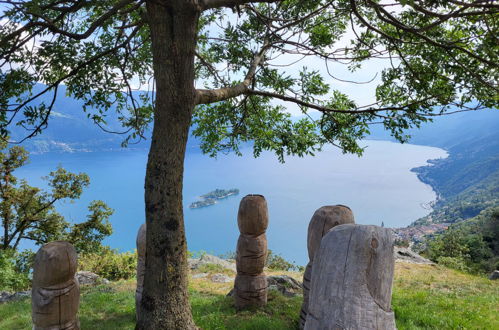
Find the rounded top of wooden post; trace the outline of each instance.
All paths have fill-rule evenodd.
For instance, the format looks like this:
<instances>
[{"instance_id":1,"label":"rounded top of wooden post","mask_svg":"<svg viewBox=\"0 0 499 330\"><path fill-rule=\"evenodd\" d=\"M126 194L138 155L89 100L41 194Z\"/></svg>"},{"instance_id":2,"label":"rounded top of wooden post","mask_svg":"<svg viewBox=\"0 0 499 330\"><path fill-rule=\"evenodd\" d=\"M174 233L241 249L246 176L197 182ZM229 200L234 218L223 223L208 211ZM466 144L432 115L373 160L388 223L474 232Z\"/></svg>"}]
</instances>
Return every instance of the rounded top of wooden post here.
<instances>
[{"instance_id":1,"label":"rounded top of wooden post","mask_svg":"<svg viewBox=\"0 0 499 330\"><path fill-rule=\"evenodd\" d=\"M77 268L77 254L75 249L69 242L63 241L54 241L46 244L40 248L35 257L33 268L33 286L42 287L47 287L52 286L66 282L74 278Z\"/></svg>"},{"instance_id":2,"label":"rounded top of wooden post","mask_svg":"<svg viewBox=\"0 0 499 330\"><path fill-rule=\"evenodd\" d=\"M314 256L320 245L323 236L331 229L338 225L351 223L351 224L355 223L353 212L350 208L344 205L330 205L328 206L324 206L316 210L309 223L308 232L307 244L310 262L314 260Z\"/></svg>"},{"instance_id":3,"label":"rounded top of wooden post","mask_svg":"<svg viewBox=\"0 0 499 330\"><path fill-rule=\"evenodd\" d=\"M248 235L261 235L266 231L268 224L268 212L267 203L263 195L251 194L246 196L241 200L238 213L238 226L241 233Z\"/></svg>"}]
</instances>

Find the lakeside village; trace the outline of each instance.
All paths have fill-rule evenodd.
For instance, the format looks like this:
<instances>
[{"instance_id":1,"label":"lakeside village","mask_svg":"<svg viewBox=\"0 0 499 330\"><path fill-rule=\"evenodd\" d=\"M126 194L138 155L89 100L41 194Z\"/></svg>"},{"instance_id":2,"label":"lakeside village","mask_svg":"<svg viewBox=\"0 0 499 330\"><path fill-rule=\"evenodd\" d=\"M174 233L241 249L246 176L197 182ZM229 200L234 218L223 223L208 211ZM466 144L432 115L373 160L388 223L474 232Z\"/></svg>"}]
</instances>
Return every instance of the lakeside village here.
<instances>
[{"instance_id":1,"label":"lakeside village","mask_svg":"<svg viewBox=\"0 0 499 330\"><path fill-rule=\"evenodd\" d=\"M189 207L193 209L210 206L216 204L218 200L224 199L230 196L239 194L239 189L231 189L227 190L221 189L217 189L215 190L210 192L206 194L200 196L201 200L191 203Z\"/></svg>"}]
</instances>

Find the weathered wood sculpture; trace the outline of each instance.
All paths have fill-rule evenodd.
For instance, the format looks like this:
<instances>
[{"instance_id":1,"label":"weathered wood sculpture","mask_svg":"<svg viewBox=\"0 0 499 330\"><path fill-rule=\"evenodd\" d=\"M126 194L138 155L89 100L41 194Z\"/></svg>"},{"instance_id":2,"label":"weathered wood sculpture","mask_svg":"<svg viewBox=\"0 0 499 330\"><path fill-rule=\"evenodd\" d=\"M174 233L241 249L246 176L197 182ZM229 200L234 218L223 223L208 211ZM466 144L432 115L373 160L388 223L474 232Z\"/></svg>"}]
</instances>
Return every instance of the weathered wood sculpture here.
<instances>
[{"instance_id":1,"label":"weathered wood sculpture","mask_svg":"<svg viewBox=\"0 0 499 330\"><path fill-rule=\"evenodd\" d=\"M391 309L391 292L394 268L393 241L391 230L375 226L346 224L334 228L325 235L315 256L312 277L307 318L304 330L327 329L395 329L394 314Z\"/></svg>"},{"instance_id":2,"label":"weathered wood sculpture","mask_svg":"<svg viewBox=\"0 0 499 330\"><path fill-rule=\"evenodd\" d=\"M267 241L265 233L268 225L268 212L266 200L262 195L247 195L241 201L238 213L238 226L241 234L238 239L236 257L236 265L237 273L234 288L235 305L237 309L243 309L252 306L264 306L267 302L267 281L266 276L263 272L267 255Z\"/></svg>"},{"instance_id":3,"label":"weathered wood sculpture","mask_svg":"<svg viewBox=\"0 0 499 330\"><path fill-rule=\"evenodd\" d=\"M303 279L303 302L300 315L300 328L303 329L307 315L308 307L310 284L312 274L312 270L314 262L314 257L320 245L323 236L326 235L329 230L340 224L355 223L353 213L349 207L341 205L335 205L333 206L323 206L316 211L309 222L307 244L309 257L309 261L306 267Z\"/></svg>"},{"instance_id":4,"label":"weathered wood sculpture","mask_svg":"<svg viewBox=\"0 0 499 330\"><path fill-rule=\"evenodd\" d=\"M62 241L57 241L46 244L40 248L35 257L33 268L32 295L32 318L34 330L56 330L60 329L69 330L80 330L79 320L77 316L80 296L79 284L75 276L77 269L77 254L75 249L70 243Z\"/></svg>"},{"instance_id":5,"label":"weathered wood sculpture","mask_svg":"<svg viewBox=\"0 0 499 330\"><path fill-rule=\"evenodd\" d=\"M135 296L136 310L136 315L138 320L138 315L140 304L142 297L144 279L145 271L145 265L146 243L146 225L145 223L140 226L137 236L136 241L137 252L138 256L137 267L137 284Z\"/></svg>"}]
</instances>

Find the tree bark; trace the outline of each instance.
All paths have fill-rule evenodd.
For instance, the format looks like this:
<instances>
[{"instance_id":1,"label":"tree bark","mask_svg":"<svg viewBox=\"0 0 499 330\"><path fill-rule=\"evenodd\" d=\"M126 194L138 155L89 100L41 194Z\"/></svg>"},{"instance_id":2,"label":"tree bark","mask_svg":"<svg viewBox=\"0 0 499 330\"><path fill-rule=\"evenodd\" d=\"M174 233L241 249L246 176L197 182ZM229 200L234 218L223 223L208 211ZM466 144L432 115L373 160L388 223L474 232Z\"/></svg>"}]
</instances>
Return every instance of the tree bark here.
<instances>
[{"instance_id":1,"label":"tree bark","mask_svg":"<svg viewBox=\"0 0 499 330\"><path fill-rule=\"evenodd\" d=\"M154 75L156 86L156 97L154 117L154 126L145 179L146 230L146 271L144 281L144 286L136 329L195 329L187 292L187 265L186 244L182 202L184 159L188 133L195 102L194 75L194 60L199 9L191 1L148 0L147 4L147 18L150 29L152 46Z\"/></svg>"}]
</instances>

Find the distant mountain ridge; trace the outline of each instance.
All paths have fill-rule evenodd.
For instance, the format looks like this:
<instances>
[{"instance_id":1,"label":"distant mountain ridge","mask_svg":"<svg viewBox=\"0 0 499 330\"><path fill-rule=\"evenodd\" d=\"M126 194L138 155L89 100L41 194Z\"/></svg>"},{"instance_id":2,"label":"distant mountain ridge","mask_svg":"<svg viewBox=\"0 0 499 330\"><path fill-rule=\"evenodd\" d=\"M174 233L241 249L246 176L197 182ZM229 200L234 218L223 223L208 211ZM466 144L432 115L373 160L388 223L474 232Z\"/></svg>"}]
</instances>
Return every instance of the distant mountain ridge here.
<instances>
[{"instance_id":1,"label":"distant mountain ridge","mask_svg":"<svg viewBox=\"0 0 499 330\"><path fill-rule=\"evenodd\" d=\"M32 138L25 140L22 144L27 150L34 154L49 153L49 152L60 153L83 152L112 151L141 150L148 150L149 146L152 127L145 134L145 140L137 141L132 141L125 149L121 145L122 141L125 139L126 135L109 133L103 130L91 120L83 110L83 102L66 96L66 91L64 86L59 87L59 94L49 118L47 127L38 135ZM117 118L116 112L111 109L107 112L106 124L106 128L112 131L120 132L125 131ZM15 141L19 141L26 137L31 132L19 126L9 126L11 133L11 139ZM199 144L194 138L190 138L188 149L193 150L198 149ZM40 97L39 102L45 101L46 104L50 102L51 95L44 95ZM36 85L33 91L35 93L41 90L45 86L41 85Z\"/></svg>"},{"instance_id":2,"label":"distant mountain ridge","mask_svg":"<svg viewBox=\"0 0 499 330\"><path fill-rule=\"evenodd\" d=\"M121 146L124 136L105 132L89 119L83 109L83 102L76 100L65 95L65 87L61 85L58 98L55 103L47 128L40 134L22 143L31 153L64 152L117 151L124 150ZM466 112L435 118L434 122L423 124L422 128L408 130L408 134L413 135L409 143L440 147L452 151L453 145L459 145L459 149L464 142L473 144L477 137L477 132L481 132L481 136L497 133L497 126L499 119L499 111L493 110L482 111ZM369 139L395 140L380 126L372 126ZM111 109L107 115L107 128L114 131L123 131L115 112ZM145 134L146 139L136 144L129 144L128 149L141 149L148 150L152 126ZM21 127L12 126L11 131L11 139L19 141L30 133ZM194 137L190 135L188 143L188 151L198 151L200 142ZM39 101L50 102L50 95L42 95ZM44 85L36 85L33 92L43 89ZM483 150L484 153L489 153L489 150Z\"/></svg>"}]
</instances>

